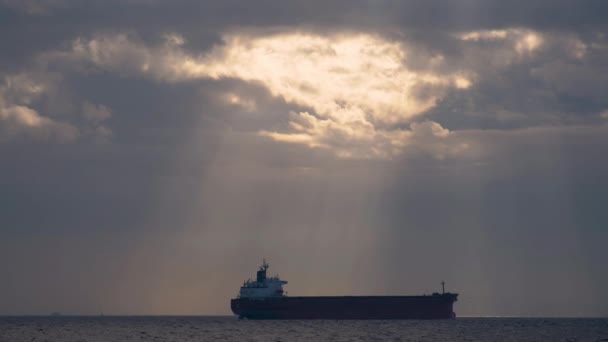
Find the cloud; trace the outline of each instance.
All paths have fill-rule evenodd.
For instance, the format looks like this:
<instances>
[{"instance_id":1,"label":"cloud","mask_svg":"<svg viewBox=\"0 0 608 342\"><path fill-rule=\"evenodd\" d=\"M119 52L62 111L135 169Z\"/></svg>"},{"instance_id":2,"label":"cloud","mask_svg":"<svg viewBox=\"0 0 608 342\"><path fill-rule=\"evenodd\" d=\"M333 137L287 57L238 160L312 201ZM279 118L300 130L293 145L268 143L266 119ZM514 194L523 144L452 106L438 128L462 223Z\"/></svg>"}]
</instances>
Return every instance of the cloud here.
<instances>
[{"instance_id":1,"label":"cloud","mask_svg":"<svg viewBox=\"0 0 608 342\"><path fill-rule=\"evenodd\" d=\"M108 119L112 116L112 112L110 108L104 105L96 105L89 102L85 101L82 106L82 110L84 118L90 123L86 128L86 132L93 136L96 141L101 142L106 142L113 134L112 130L106 126L101 123Z\"/></svg>"},{"instance_id":2,"label":"cloud","mask_svg":"<svg viewBox=\"0 0 608 342\"><path fill-rule=\"evenodd\" d=\"M223 98L224 102L230 105L236 106L241 108L249 112L257 111L256 101L252 98L245 97L234 92L229 92L224 94Z\"/></svg>"},{"instance_id":3,"label":"cloud","mask_svg":"<svg viewBox=\"0 0 608 342\"><path fill-rule=\"evenodd\" d=\"M285 133L269 131L261 131L257 134L282 142L300 144L315 148L329 149L341 158L372 159L391 159L406 152L410 154L423 152L437 159L444 159L463 155L469 147L468 143L460 142L452 146L453 142L448 139L451 132L435 122L430 121L416 122L409 125L409 129L382 130L367 122L362 121L356 122L338 123L329 119L320 119L307 112L294 113L290 113L290 133Z\"/></svg>"},{"instance_id":4,"label":"cloud","mask_svg":"<svg viewBox=\"0 0 608 342\"><path fill-rule=\"evenodd\" d=\"M98 123L105 120L110 118L112 115L111 110L107 106L101 105L95 105L89 102L85 102L82 107L83 115L86 119L95 123Z\"/></svg>"},{"instance_id":5,"label":"cloud","mask_svg":"<svg viewBox=\"0 0 608 342\"><path fill-rule=\"evenodd\" d=\"M0 141L5 141L22 138L38 140L53 140L61 142L67 142L74 141L80 134L79 129L70 123L58 121L42 115L34 109L28 106L33 102L43 95L52 85L49 80L29 74L25 73L12 76L5 77L5 82L0 87Z\"/></svg>"},{"instance_id":6,"label":"cloud","mask_svg":"<svg viewBox=\"0 0 608 342\"><path fill-rule=\"evenodd\" d=\"M107 141L112 135L112 130L104 124L112 115L112 110L108 106L97 104L84 100L81 106L74 104L78 102L72 95L63 83L63 74L47 71L46 64L33 65L27 70L17 73L5 75L4 81L0 86L0 142L4 142L23 139L27 140L68 143L73 142L82 137L89 137L96 141Z\"/></svg>"},{"instance_id":7,"label":"cloud","mask_svg":"<svg viewBox=\"0 0 608 342\"><path fill-rule=\"evenodd\" d=\"M498 28L437 33L444 47L415 39L416 34L403 34L388 38L374 33L332 32L322 34L304 30L252 30L234 29L223 32L221 42L205 50L197 51L183 35L176 33L162 33L159 40L144 40L134 33L96 34L89 38L81 37L74 40L69 48L42 53L40 63L76 69L87 74L102 72L130 78L147 78L159 83L184 83L207 79L233 79L264 87L270 94L292 107L284 112L290 121L256 129L259 135L276 141L329 150L343 158L393 158L414 145L419 136L413 133L411 124L425 119L452 129L451 121L465 123L479 116L492 128L547 124L547 120L555 121L564 100L552 93L554 89L575 94L598 92L605 80L589 66L579 63L600 49L572 34L549 33L523 27ZM220 96L223 103L250 113L260 111L254 97L233 88ZM580 80L597 80L594 86L585 86ZM565 79L575 80L578 85L569 86ZM458 118L450 112L464 111ZM525 93L526 101L520 101L521 93Z\"/></svg>"},{"instance_id":8,"label":"cloud","mask_svg":"<svg viewBox=\"0 0 608 342\"><path fill-rule=\"evenodd\" d=\"M452 68L469 70L473 85L464 91L449 91L425 114L428 119L437 122L451 130L470 129L508 129L552 125L590 125L596 122L598 113L608 105L602 90L608 83L605 72L601 72L607 65L605 38L596 33L585 35L563 31L541 31L519 27L488 30L462 31L450 34L454 40L445 40L431 46L442 55ZM430 54L422 50L419 60L428 60Z\"/></svg>"},{"instance_id":9,"label":"cloud","mask_svg":"<svg viewBox=\"0 0 608 342\"><path fill-rule=\"evenodd\" d=\"M256 36L235 32L224 35L224 42L203 54L189 53L184 47L186 39L176 34L165 34L161 45L149 46L127 34L97 36L88 40L80 38L73 42L71 50L50 52L45 58L61 63L74 62L87 69L107 70L133 76L142 75L163 82L182 82L191 80L232 78L263 85L272 94L295 106L309 108L307 112L291 112L289 126L282 132L262 130L259 134L279 141L304 144L310 147L321 147L333 150L339 157L374 157L389 158L397 154L405 144L404 138L409 133L395 125L407 124L432 107L447 89L465 89L471 86L472 81L468 79L465 71L441 72L409 70L404 62L408 57L407 46L370 34L348 34L322 35L294 32ZM227 102L250 111L256 110L255 103L236 93L231 93L226 96Z\"/></svg>"},{"instance_id":10,"label":"cloud","mask_svg":"<svg viewBox=\"0 0 608 342\"><path fill-rule=\"evenodd\" d=\"M67 5L65 0L1 0L0 5L8 6L8 7L25 13L31 15L46 15L50 14L54 9L66 7Z\"/></svg>"},{"instance_id":11,"label":"cloud","mask_svg":"<svg viewBox=\"0 0 608 342\"><path fill-rule=\"evenodd\" d=\"M198 77L184 71L184 64L190 63L194 57L189 55L181 48L184 42L181 36L173 34L163 34L163 44L156 46L148 47L134 35L121 33L112 35L97 35L91 39L76 38L72 43L70 49L48 51L41 54L39 60L44 64L50 63L59 65L64 68L79 68L82 72L109 71L125 76L133 76L144 75L162 81L179 81Z\"/></svg>"},{"instance_id":12,"label":"cloud","mask_svg":"<svg viewBox=\"0 0 608 342\"><path fill-rule=\"evenodd\" d=\"M20 137L32 138L36 140L56 140L60 142L69 142L75 140L79 134L79 130L71 124L55 121L41 115L29 107L17 105L5 107L0 108L0 141L9 140Z\"/></svg>"},{"instance_id":13,"label":"cloud","mask_svg":"<svg viewBox=\"0 0 608 342\"><path fill-rule=\"evenodd\" d=\"M511 28L512 29L494 30L482 30L465 32L458 35L459 39L466 41L480 42L495 41L501 41L503 40L510 41L514 50L521 55L526 53L530 53L539 48L542 43L542 35L539 33L529 29Z\"/></svg>"}]
</instances>

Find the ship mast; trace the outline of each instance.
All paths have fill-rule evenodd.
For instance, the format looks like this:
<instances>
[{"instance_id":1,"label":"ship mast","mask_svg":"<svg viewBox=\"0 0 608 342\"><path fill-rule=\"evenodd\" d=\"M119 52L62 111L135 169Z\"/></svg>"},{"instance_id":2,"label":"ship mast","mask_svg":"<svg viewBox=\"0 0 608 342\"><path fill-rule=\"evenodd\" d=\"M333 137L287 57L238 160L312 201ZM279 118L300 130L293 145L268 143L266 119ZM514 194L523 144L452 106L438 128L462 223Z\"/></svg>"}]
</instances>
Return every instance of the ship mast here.
<instances>
[{"instance_id":1,"label":"ship mast","mask_svg":"<svg viewBox=\"0 0 608 342\"><path fill-rule=\"evenodd\" d=\"M443 281L441 282L442 288L442 294L445 294L445 282Z\"/></svg>"},{"instance_id":2,"label":"ship mast","mask_svg":"<svg viewBox=\"0 0 608 342\"><path fill-rule=\"evenodd\" d=\"M265 258L264 257L262 265L260 267L260 271L265 271L269 268L269 264L267 263Z\"/></svg>"}]
</instances>

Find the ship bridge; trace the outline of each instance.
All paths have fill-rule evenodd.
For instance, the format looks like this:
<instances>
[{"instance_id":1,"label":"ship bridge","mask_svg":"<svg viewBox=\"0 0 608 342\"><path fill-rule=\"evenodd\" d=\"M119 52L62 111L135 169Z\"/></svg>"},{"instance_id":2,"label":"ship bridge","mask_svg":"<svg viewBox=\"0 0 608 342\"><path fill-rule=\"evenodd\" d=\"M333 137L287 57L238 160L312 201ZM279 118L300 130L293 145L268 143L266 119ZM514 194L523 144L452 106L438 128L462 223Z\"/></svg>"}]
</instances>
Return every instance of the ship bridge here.
<instances>
[{"instance_id":1,"label":"ship bridge","mask_svg":"<svg viewBox=\"0 0 608 342\"><path fill-rule=\"evenodd\" d=\"M267 277L267 272L269 265L264 259L262 264L258 269L255 280L249 279L244 282L239 292L239 298L248 298L255 297L259 298L272 297L280 297L285 296L282 286L288 282L280 279L278 275Z\"/></svg>"}]
</instances>

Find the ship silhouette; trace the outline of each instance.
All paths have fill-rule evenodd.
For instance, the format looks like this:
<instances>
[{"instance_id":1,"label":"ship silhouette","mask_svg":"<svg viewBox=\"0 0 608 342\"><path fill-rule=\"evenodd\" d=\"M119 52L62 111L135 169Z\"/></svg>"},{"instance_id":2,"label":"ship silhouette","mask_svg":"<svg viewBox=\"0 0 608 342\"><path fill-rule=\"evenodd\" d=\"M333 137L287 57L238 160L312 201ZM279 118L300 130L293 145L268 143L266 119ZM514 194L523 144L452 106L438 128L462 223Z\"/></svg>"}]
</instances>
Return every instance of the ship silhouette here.
<instances>
[{"instance_id":1,"label":"ship silhouette","mask_svg":"<svg viewBox=\"0 0 608 342\"><path fill-rule=\"evenodd\" d=\"M455 318L453 303L457 301L458 293L445 292L445 283L442 281L442 293L434 293L430 295L372 296L287 296L282 287L288 283L277 276L267 277L268 263L264 260L257 272L255 281L250 279L244 282L237 297L231 300L231 311L241 319L446 319Z\"/></svg>"}]
</instances>

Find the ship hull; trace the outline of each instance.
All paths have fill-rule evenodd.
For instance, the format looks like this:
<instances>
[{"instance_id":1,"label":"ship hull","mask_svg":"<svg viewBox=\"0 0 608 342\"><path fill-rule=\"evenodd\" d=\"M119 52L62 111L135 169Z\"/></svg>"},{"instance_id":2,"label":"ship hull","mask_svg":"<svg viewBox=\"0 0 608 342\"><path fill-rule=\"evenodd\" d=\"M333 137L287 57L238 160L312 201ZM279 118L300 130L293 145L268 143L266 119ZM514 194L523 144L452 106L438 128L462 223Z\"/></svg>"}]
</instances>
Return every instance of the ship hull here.
<instances>
[{"instance_id":1,"label":"ship hull","mask_svg":"<svg viewBox=\"0 0 608 342\"><path fill-rule=\"evenodd\" d=\"M231 300L231 308L234 314L247 319L358 319L362 320L375 319L383 320L392 319L447 319L454 318L453 305L457 298L457 294L447 293L438 295L422 296L351 296L329 297L282 297L260 298L237 298Z\"/></svg>"}]
</instances>

